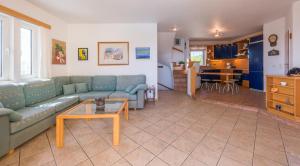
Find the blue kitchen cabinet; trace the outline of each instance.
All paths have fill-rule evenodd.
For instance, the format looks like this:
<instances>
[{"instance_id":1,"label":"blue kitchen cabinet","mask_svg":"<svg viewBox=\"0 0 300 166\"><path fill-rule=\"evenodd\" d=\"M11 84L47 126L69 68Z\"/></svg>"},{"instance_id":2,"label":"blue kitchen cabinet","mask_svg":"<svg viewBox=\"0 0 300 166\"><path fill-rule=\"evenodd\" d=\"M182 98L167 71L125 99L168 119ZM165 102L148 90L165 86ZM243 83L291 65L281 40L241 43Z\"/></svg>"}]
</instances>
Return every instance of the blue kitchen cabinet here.
<instances>
[{"instance_id":1,"label":"blue kitchen cabinet","mask_svg":"<svg viewBox=\"0 0 300 166\"><path fill-rule=\"evenodd\" d=\"M231 58L236 58L236 56L238 53L238 48L237 44L233 44L231 47Z\"/></svg>"},{"instance_id":2,"label":"blue kitchen cabinet","mask_svg":"<svg viewBox=\"0 0 300 166\"><path fill-rule=\"evenodd\" d=\"M263 38L262 36L258 36L250 39L249 48L249 78L250 88L253 89L258 90L262 90L264 89L263 85L264 85L263 63Z\"/></svg>"},{"instance_id":3,"label":"blue kitchen cabinet","mask_svg":"<svg viewBox=\"0 0 300 166\"><path fill-rule=\"evenodd\" d=\"M215 45L214 48L214 59L221 59L221 53L222 49L220 48L223 48L219 45Z\"/></svg>"}]
</instances>

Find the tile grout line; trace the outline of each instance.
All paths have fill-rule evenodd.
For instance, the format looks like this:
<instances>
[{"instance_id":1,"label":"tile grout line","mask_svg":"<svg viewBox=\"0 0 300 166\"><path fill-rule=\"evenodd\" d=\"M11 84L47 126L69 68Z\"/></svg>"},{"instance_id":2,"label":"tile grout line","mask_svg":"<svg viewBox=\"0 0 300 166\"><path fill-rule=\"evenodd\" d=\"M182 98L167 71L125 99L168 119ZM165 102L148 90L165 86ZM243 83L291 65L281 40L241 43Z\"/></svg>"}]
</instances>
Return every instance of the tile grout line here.
<instances>
[{"instance_id":1,"label":"tile grout line","mask_svg":"<svg viewBox=\"0 0 300 166\"><path fill-rule=\"evenodd\" d=\"M288 154L286 153L288 153L286 149L285 142L283 138L281 129L279 125L279 124L278 122L278 126L280 133L280 135L282 140L283 146L285 153L285 157L287 161L288 166L291 165L290 161L288 159Z\"/></svg>"},{"instance_id":2,"label":"tile grout line","mask_svg":"<svg viewBox=\"0 0 300 166\"><path fill-rule=\"evenodd\" d=\"M255 129L255 133L254 137L255 135L254 140L253 154L252 159L252 165L254 165L254 160L256 145L256 139L257 135L258 123L258 119L259 121L258 117L258 113L257 115Z\"/></svg>"},{"instance_id":3,"label":"tile grout line","mask_svg":"<svg viewBox=\"0 0 300 166\"><path fill-rule=\"evenodd\" d=\"M208 137L208 134L216 123L221 119L219 117L218 120L215 121L210 127L207 131L206 133L202 138L196 146L195 144L195 148L190 152L188 156L181 164L181 166L182 166L187 159L187 158L191 157L190 156L201 143L204 139L207 135ZM223 116L226 111L224 111L220 117ZM198 161L207 165L207 164L203 162L196 159ZM207 110L206 112L208 112Z\"/></svg>"},{"instance_id":4,"label":"tile grout line","mask_svg":"<svg viewBox=\"0 0 300 166\"><path fill-rule=\"evenodd\" d=\"M86 123L86 124L96 135L100 137L110 146L110 143L102 136L98 134L96 134L93 128L85 121L83 122ZM112 165L118 162L123 159L127 161L130 165L132 165L129 161L124 158L120 153L113 148L114 145L111 145L113 147L111 147L116 153L120 155L121 158L115 162L110 165ZM132 152L138 148L140 147L138 145L138 147L131 151L126 154L126 155ZM91 160L89 156L87 155L91 162L93 166L94 166L94 164ZM126 135L127 139L128 139L132 140L127 136ZM97 155L96 153L94 156ZM105 151L104 149L103 153ZM102 153L101 151L100 153ZM83 150L84 152L84 149Z\"/></svg>"},{"instance_id":5,"label":"tile grout line","mask_svg":"<svg viewBox=\"0 0 300 166\"><path fill-rule=\"evenodd\" d=\"M225 145L223 149L217 162L216 165L218 165L226 148L228 144L230 138L233 132L234 128L237 124L238 120L240 119L241 113L240 113L237 119L235 122L235 124L232 129L230 133L230 135L226 141ZM227 107L226 112L227 110L228 109L231 107ZM239 164L240 162L237 161ZM240 110L238 111L240 112ZM237 160L233 160L235 161Z\"/></svg>"},{"instance_id":6,"label":"tile grout line","mask_svg":"<svg viewBox=\"0 0 300 166\"><path fill-rule=\"evenodd\" d=\"M65 124L66 129L69 130L70 133L75 140L79 146L80 148L84 153L87 157L88 159L92 164L94 166L94 164L91 160L87 153L85 151L82 146L73 134L71 130L69 128L67 124ZM83 162L82 160L80 163ZM84 161L86 161L85 159Z\"/></svg>"},{"instance_id":7,"label":"tile grout line","mask_svg":"<svg viewBox=\"0 0 300 166\"><path fill-rule=\"evenodd\" d=\"M47 132L49 129L46 130L46 135L50 149L54 160L55 165L57 166L57 162L55 158L54 154L50 141L49 137L47 133Z\"/></svg>"}]
</instances>

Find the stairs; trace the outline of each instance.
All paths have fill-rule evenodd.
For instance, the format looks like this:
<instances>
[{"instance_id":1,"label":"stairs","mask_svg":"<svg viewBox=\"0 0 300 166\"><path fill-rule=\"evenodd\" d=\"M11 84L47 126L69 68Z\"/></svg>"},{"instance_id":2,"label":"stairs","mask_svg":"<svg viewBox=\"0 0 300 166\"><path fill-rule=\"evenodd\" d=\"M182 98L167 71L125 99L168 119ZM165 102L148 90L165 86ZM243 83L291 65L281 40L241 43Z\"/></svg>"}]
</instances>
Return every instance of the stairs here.
<instances>
[{"instance_id":1,"label":"stairs","mask_svg":"<svg viewBox=\"0 0 300 166\"><path fill-rule=\"evenodd\" d=\"M177 91L183 92L187 92L187 73L186 75L184 70L173 70L174 86L174 90Z\"/></svg>"}]
</instances>

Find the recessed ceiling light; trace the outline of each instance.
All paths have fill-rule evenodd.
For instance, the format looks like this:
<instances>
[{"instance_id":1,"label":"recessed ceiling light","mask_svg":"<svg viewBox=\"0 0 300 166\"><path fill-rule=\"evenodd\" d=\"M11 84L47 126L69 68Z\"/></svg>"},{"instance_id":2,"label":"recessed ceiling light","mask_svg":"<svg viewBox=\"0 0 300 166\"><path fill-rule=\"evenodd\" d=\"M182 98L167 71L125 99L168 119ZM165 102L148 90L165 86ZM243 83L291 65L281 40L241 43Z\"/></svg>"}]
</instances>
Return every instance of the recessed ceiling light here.
<instances>
[{"instance_id":1,"label":"recessed ceiling light","mask_svg":"<svg viewBox=\"0 0 300 166\"><path fill-rule=\"evenodd\" d=\"M225 35L218 30L216 30L214 37L215 37L217 38L222 36Z\"/></svg>"},{"instance_id":2,"label":"recessed ceiling light","mask_svg":"<svg viewBox=\"0 0 300 166\"><path fill-rule=\"evenodd\" d=\"M220 37L220 33L217 29L214 36L217 37L215 38Z\"/></svg>"},{"instance_id":3,"label":"recessed ceiling light","mask_svg":"<svg viewBox=\"0 0 300 166\"><path fill-rule=\"evenodd\" d=\"M174 27L170 29L174 32L177 32L178 30L178 28Z\"/></svg>"}]
</instances>

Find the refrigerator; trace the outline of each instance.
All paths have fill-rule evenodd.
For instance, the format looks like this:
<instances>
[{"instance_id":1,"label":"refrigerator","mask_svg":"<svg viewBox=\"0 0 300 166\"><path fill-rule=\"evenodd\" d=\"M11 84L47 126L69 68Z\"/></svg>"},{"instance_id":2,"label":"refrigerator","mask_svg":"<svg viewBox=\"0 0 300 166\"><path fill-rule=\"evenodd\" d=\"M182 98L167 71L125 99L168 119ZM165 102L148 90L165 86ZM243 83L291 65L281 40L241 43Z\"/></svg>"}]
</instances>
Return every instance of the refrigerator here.
<instances>
[{"instance_id":1,"label":"refrigerator","mask_svg":"<svg viewBox=\"0 0 300 166\"><path fill-rule=\"evenodd\" d=\"M249 53L249 79L250 89L261 91L263 91L264 87L264 83L263 64L263 35L261 35L251 38L250 37L250 42L248 47Z\"/></svg>"}]
</instances>

